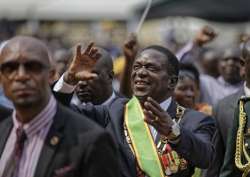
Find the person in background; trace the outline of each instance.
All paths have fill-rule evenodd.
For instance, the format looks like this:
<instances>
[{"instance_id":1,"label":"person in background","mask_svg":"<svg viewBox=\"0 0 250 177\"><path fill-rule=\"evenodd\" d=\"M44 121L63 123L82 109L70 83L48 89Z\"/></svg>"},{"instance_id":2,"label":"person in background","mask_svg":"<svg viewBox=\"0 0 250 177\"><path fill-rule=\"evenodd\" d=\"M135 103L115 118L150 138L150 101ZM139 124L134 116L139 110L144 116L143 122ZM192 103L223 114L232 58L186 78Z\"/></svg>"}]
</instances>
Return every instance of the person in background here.
<instances>
[{"instance_id":1,"label":"person in background","mask_svg":"<svg viewBox=\"0 0 250 177\"><path fill-rule=\"evenodd\" d=\"M214 155L213 162L209 168L205 177L218 177L221 171L221 176L232 176L236 177L242 175L239 175L240 171L236 168L234 162L234 158L236 142L235 143L236 137L236 129L238 120L239 116L234 113L238 113L237 107L239 100L242 96L250 96L250 66L250 40L243 42L242 49L242 56L241 58L242 70L244 70L245 76L245 81L243 86L235 93L226 97L220 101L216 107L214 112L217 128L213 140L216 151ZM224 161L224 166L223 164Z\"/></svg>"},{"instance_id":2,"label":"person in background","mask_svg":"<svg viewBox=\"0 0 250 177\"><path fill-rule=\"evenodd\" d=\"M219 67L219 60L221 56L220 52L216 49L215 48L211 48L205 47L207 48L203 48L201 53L199 62L200 70L201 75L206 75L210 76L214 78L218 78L220 76Z\"/></svg>"},{"instance_id":3,"label":"person in background","mask_svg":"<svg viewBox=\"0 0 250 177\"><path fill-rule=\"evenodd\" d=\"M13 109L13 105L12 103L5 95L2 87L1 80L0 81L0 105L7 108L12 109ZM5 41L1 43L0 46L0 55L2 50L2 49L7 43L7 41Z\"/></svg>"},{"instance_id":4,"label":"person in background","mask_svg":"<svg viewBox=\"0 0 250 177\"><path fill-rule=\"evenodd\" d=\"M240 55L240 50L239 46L233 46L223 50L222 55L218 54L216 56L220 56L218 60L219 62L218 66L219 68L220 76L217 78L206 73L201 72L200 77L200 91L201 89L200 102L207 103L213 107L217 105L218 101L222 99L227 96L236 92L241 88L243 83L242 79L240 75L241 70L240 59L241 53ZM177 55L181 63L192 63L199 68L201 68L200 55L202 50L201 47L208 42L212 41L216 37L216 33L214 31L211 27L205 26L201 30L196 36L193 42L188 43L185 47L178 52ZM199 70L202 71L202 69Z\"/></svg>"},{"instance_id":5,"label":"person in background","mask_svg":"<svg viewBox=\"0 0 250 177\"><path fill-rule=\"evenodd\" d=\"M205 102L211 104L214 108L218 103L218 101L229 95L234 93L238 91L243 85L243 83L241 75L241 52L239 46L229 48L224 51L219 61L220 75L217 79L211 78L213 77L205 76L204 75L200 78L201 80L201 102Z\"/></svg>"},{"instance_id":6,"label":"person in background","mask_svg":"<svg viewBox=\"0 0 250 177\"><path fill-rule=\"evenodd\" d=\"M174 97L177 102L182 106L186 107L187 108L191 108L209 115L212 115L212 107L206 103L200 103L199 100L200 91L199 84L200 86L199 77L199 73L197 69L193 65L189 64L180 64L180 69L178 82L175 88L174 93Z\"/></svg>"},{"instance_id":7,"label":"person in background","mask_svg":"<svg viewBox=\"0 0 250 177\"><path fill-rule=\"evenodd\" d=\"M114 77L113 66L113 62L110 54L104 48L98 47L97 48L101 56L92 72L97 74L97 77L93 79L86 81L79 81L75 88L75 93L71 101L71 104L76 105L90 103L96 105L101 105L101 104L109 106L114 103L117 98L121 97L121 95L113 89L112 82ZM71 90L68 91L71 92Z\"/></svg>"},{"instance_id":8,"label":"person in background","mask_svg":"<svg viewBox=\"0 0 250 177\"><path fill-rule=\"evenodd\" d=\"M180 63L191 63L195 65L196 65L196 67L200 68L199 64L200 55L205 44L206 44L214 40L217 35L212 27L208 26L204 26L197 34L193 40L189 42L182 48L176 53L177 58L179 59Z\"/></svg>"}]
</instances>

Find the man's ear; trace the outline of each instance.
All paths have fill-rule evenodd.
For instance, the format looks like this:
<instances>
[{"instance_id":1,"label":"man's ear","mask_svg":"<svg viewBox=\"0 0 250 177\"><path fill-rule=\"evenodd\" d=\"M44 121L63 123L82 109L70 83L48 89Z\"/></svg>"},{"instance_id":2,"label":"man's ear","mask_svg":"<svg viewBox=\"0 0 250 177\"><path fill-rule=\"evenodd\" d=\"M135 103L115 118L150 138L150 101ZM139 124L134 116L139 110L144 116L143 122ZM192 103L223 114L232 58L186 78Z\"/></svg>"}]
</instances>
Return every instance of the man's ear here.
<instances>
[{"instance_id":1,"label":"man's ear","mask_svg":"<svg viewBox=\"0 0 250 177\"><path fill-rule=\"evenodd\" d=\"M55 67L54 67L50 69L49 74L49 83L51 86L54 82L58 80L60 76L59 75L59 74L56 69Z\"/></svg>"},{"instance_id":2,"label":"man's ear","mask_svg":"<svg viewBox=\"0 0 250 177\"><path fill-rule=\"evenodd\" d=\"M175 87L178 81L178 77L176 76L171 76L168 81L168 85L169 89L174 90Z\"/></svg>"}]
</instances>

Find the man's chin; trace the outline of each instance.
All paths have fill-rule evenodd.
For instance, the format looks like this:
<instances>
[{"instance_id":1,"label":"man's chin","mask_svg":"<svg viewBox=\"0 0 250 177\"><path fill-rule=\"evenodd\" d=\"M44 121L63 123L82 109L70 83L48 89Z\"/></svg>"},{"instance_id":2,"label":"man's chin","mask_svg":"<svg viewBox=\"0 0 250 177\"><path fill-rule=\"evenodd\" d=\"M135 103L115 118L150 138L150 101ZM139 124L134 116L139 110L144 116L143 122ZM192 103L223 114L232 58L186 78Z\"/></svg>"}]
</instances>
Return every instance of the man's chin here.
<instances>
[{"instance_id":1,"label":"man's chin","mask_svg":"<svg viewBox=\"0 0 250 177\"><path fill-rule=\"evenodd\" d=\"M28 108L32 108L33 106L37 104L37 101L35 100L21 99L19 99L15 101L14 104L16 107Z\"/></svg>"},{"instance_id":2,"label":"man's chin","mask_svg":"<svg viewBox=\"0 0 250 177\"><path fill-rule=\"evenodd\" d=\"M141 103L145 102L148 96L148 94L134 94L135 97L136 95L136 97Z\"/></svg>"}]
</instances>

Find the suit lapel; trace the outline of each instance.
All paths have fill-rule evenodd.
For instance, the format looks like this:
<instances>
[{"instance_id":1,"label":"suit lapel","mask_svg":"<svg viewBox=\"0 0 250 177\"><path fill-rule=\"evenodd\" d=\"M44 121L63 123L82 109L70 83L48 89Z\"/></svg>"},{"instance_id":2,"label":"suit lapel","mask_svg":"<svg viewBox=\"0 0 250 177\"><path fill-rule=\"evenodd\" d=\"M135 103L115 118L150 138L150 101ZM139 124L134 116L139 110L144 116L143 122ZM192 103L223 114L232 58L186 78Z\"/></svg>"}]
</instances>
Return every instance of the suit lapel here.
<instances>
[{"instance_id":1,"label":"suit lapel","mask_svg":"<svg viewBox=\"0 0 250 177\"><path fill-rule=\"evenodd\" d=\"M238 104L238 101L241 96L245 95L244 88L243 86L236 94L235 92L235 98L237 99L232 99L235 101L232 101L229 103L231 108L235 109L237 104Z\"/></svg>"},{"instance_id":2,"label":"suit lapel","mask_svg":"<svg viewBox=\"0 0 250 177\"><path fill-rule=\"evenodd\" d=\"M111 127L115 130L115 134L116 138L118 141L120 151L122 151L122 155L125 156L126 161L127 159L127 164L129 165L129 169L133 169L135 168L135 159L131 150L127 142L123 131L124 129L123 125L124 121L124 112L127 99L118 99L114 105L113 103L109 109L109 111L111 122L113 127ZM136 171L134 170L134 175L131 176L134 176L136 175Z\"/></svg>"},{"instance_id":3,"label":"suit lapel","mask_svg":"<svg viewBox=\"0 0 250 177\"><path fill-rule=\"evenodd\" d=\"M45 177L49 171L49 165L52 160L59 145L62 140L63 136L63 128L65 123L65 119L60 105L58 105L57 110L57 112L54 118L54 121L49 131L43 146L38 163L36 169L35 176L38 177Z\"/></svg>"},{"instance_id":4,"label":"suit lapel","mask_svg":"<svg viewBox=\"0 0 250 177\"><path fill-rule=\"evenodd\" d=\"M174 119L176 116L176 111L177 105L175 101L173 100L172 100L167 110L167 112L172 119Z\"/></svg>"},{"instance_id":5,"label":"suit lapel","mask_svg":"<svg viewBox=\"0 0 250 177\"><path fill-rule=\"evenodd\" d=\"M0 142L0 156L1 158L1 154L2 154L5 147L5 145L9 136L10 133L13 126L12 118L10 117L7 118L7 119L1 122L0 127L0 137L1 135Z\"/></svg>"},{"instance_id":6,"label":"suit lapel","mask_svg":"<svg viewBox=\"0 0 250 177\"><path fill-rule=\"evenodd\" d=\"M176 106L177 108L176 102L172 99L170 104L167 110L166 110L169 115L172 119L175 118L176 114ZM157 145L159 143L160 139L160 135L158 132L155 140L155 144Z\"/></svg>"}]
</instances>

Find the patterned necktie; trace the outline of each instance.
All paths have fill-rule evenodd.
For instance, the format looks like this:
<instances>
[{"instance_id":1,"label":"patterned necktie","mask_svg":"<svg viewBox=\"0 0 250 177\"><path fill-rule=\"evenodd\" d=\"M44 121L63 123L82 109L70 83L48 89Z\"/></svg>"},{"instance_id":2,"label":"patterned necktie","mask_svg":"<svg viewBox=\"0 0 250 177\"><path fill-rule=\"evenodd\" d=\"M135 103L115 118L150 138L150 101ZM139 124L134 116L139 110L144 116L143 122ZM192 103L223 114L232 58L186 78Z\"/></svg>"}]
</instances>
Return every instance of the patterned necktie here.
<instances>
[{"instance_id":1,"label":"patterned necktie","mask_svg":"<svg viewBox=\"0 0 250 177\"><path fill-rule=\"evenodd\" d=\"M19 127L16 131L16 140L14 150L11 155L7 162L4 170L3 173L2 177L13 177L17 176L16 174L18 171L20 162L22 155L22 154L24 147L25 140L27 139L25 132L22 127Z\"/></svg>"}]
</instances>

